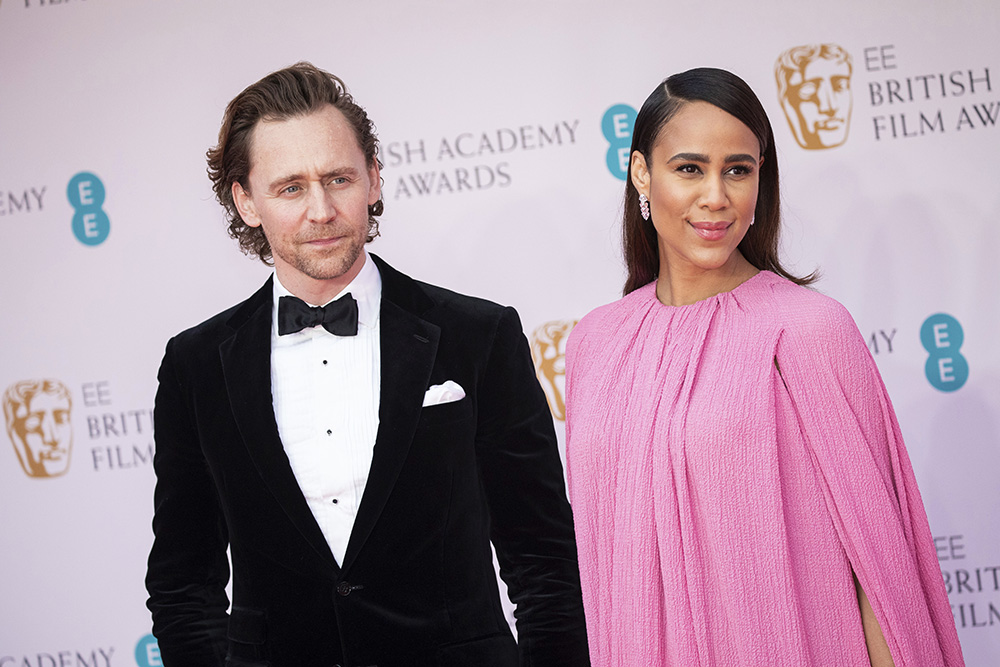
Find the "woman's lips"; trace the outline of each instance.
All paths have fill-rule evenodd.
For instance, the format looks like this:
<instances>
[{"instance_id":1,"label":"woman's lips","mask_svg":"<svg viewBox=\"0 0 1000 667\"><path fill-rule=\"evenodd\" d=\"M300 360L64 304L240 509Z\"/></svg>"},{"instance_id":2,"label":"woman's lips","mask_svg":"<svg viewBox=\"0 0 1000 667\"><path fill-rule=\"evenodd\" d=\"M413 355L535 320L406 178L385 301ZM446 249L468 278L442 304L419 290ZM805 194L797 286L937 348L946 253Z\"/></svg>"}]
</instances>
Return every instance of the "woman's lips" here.
<instances>
[{"instance_id":1,"label":"woman's lips","mask_svg":"<svg viewBox=\"0 0 1000 667\"><path fill-rule=\"evenodd\" d=\"M701 221L699 222L688 222L699 236L708 241L717 241L724 238L728 229L733 223L728 221L714 222L709 222Z\"/></svg>"}]
</instances>

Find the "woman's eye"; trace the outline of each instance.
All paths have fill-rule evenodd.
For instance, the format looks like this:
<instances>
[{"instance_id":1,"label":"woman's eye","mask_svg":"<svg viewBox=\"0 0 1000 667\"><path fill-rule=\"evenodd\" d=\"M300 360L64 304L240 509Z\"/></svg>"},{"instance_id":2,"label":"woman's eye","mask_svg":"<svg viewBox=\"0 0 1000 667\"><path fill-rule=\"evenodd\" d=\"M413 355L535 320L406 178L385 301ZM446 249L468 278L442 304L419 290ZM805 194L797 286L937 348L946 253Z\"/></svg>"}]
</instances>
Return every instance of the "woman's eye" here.
<instances>
[{"instance_id":1,"label":"woman's eye","mask_svg":"<svg viewBox=\"0 0 1000 667\"><path fill-rule=\"evenodd\" d=\"M685 164L678 167L676 171L687 174L694 174L699 172L698 166L693 164Z\"/></svg>"}]
</instances>

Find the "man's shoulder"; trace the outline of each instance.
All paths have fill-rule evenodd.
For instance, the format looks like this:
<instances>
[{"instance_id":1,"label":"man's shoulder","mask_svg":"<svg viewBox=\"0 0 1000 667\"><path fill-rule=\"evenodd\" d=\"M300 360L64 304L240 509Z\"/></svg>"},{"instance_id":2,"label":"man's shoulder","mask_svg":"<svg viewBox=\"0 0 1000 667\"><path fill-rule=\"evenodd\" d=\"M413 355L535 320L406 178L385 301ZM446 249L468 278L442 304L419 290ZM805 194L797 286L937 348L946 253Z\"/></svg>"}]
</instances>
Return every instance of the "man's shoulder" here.
<instances>
[{"instance_id":1,"label":"man's shoulder","mask_svg":"<svg viewBox=\"0 0 1000 667\"><path fill-rule=\"evenodd\" d=\"M382 277L382 316L386 317L391 315L390 309L395 307L440 329L443 342L470 350L469 354L479 354L493 345L497 340L512 341L523 336L523 326L515 309L486 299L457 292L451 289L412 278L394 269L382 260L376 258Z\"/></svg>"},{"instance_id":2,"label":"man's shoulder","mask_svg":"<svg viewBox=\"0 0 1000 667\"><path fill-rule=\"evenodd\" d=\"M246 299L208 318L203 321L180 332L173 337L174 344L187 348L191 347L195 348L206 345L216 345L223 339L231 336L241 323L245 321L259 308L270 304L270 297L272 289L272 279L268 279L262 286Z\"/></svg>"},{"instance_id":3,"label":"man's shoulder","mask_svg":"<svg viewBox=\"0 0 1000 667\"><path fill-rule=\"evenodd\" d=\"M435 307L474 317L479 316L496 318L500 316L508 307L486 299L457 292L451 289L417 280L413 281L424 291L433 303Z\"/></svg>"},{"instance_id":4,"label":"man's shoulder","mask_svg":"<svg viewBox=\"0 0 1000 667\"><path fill-rule=\"evenodd\" d=\"M413 278L393 268L380 258L374 257L382 275L383 287L383 298L433 319L437 315L452 315L458 317L496 319L503 315L509 308L489 300L469 295L444 287Z\"/></svg>"}]
</instances>

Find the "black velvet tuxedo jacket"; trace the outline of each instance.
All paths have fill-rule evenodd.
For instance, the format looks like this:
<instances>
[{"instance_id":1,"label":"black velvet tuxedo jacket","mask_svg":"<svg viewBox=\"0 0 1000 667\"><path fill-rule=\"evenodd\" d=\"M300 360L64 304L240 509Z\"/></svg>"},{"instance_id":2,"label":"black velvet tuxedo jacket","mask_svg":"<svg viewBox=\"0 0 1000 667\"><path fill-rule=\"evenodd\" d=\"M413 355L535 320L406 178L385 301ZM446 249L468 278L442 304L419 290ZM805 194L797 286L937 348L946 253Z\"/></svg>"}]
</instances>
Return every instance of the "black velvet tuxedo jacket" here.
<instances>
[{"instance_id":1,"label":"black velvet tuxedo jacket","mask_svg":"<svg viewBox=\"0 0 1000 667\"><path fill-rule=\"evenodd\" d=\"M572 522L551 419L515 310L414 281L375 258L382 279L380 420L369 477L343 562L338 565L298 486L280 441L272 406L270 360L273 293L270 280L248 300L171 339L161 366L155 408L155 535L146 578L154 631L165 666L238 665L389 667L404 665L499 667L589 664ZM515 646L500 605L490 549L491 538L516 610L519 641ZM457 381L467 392L461 401L421 408L426 389L447 380ZM227 614L228 549L232 560L232 610Z\"/></svg>"}]
</instances>

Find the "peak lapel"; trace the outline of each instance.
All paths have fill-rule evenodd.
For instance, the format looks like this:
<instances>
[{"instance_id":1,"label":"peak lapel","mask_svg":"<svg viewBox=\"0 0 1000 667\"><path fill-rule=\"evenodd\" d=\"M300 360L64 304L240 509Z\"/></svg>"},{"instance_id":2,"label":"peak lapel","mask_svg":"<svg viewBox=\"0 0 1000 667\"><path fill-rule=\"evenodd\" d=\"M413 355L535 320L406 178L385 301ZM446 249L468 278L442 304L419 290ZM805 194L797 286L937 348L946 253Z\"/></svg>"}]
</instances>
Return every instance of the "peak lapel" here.
<instances>
[{"instance_id":1,"label":"peak lapel","mask_svg":"<svg viewBox=\"0 0 1000 667\"><path fill-rule=\"evenodd\" d=\"M291 521L315 550L336 567L335 560L324 537L309 508L292 471L279 436L273 409L270 376L272 308L273 299L272 284L270 280L229 322L237 331L220 345L220 354L231 408L244 444L261 477Z\"/></svg>"},{"instance_id":2,"label":"peak lapel","mask_svg":"<svg viewBox=\"0 0 1000 667\"><path fill-rule=\"evenodd\" d=\"M382 277L383 287L380 321L381 385L378 429L370 473L350 538L343 565L345 571L350 567L370 534L385 505L409 451L421 413L423 398L429 383L437 352L441 329L417 315L432 304L412 280L397 272L373 255Z\"/></svg>"}]
</instances>

